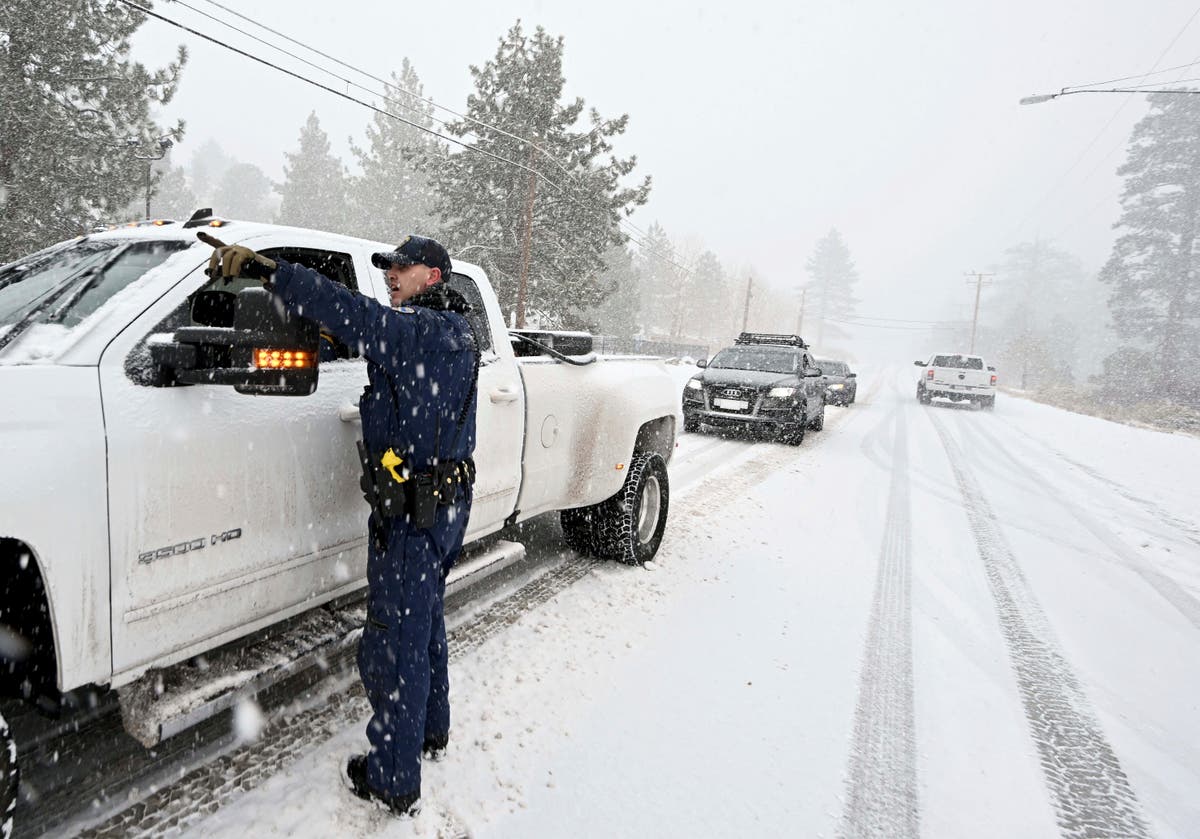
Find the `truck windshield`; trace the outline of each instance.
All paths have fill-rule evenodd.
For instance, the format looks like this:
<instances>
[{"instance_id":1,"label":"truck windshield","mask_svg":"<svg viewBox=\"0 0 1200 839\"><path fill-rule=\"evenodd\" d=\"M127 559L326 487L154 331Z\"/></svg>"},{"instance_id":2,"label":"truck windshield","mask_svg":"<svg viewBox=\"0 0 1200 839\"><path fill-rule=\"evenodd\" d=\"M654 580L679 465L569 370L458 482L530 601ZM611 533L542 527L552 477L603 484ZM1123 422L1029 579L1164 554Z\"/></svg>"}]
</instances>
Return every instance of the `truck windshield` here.
<instances>
[{"instance_id":1,"label":"truck windshield","mask_svg":"<svg viewBox=\"0 0 1200 839\"><path fill-rule=\"evenodd\" d=\"M955 355L940 355L934 357L931 366L936 367L975 370L984 370L983 360L978 357L974 357Z\"/></svg>"},{"instance_id":2,"label":"truck windshield","mask_svg":"<svg viewBox=\"0 0 1200 839\"><path fill-rule=\"evenodd\" d=\"M166 241L92 240L84 239L64 247L40 252L0 268L0 328L14 325L33 316L34 321L53 320L70 327L77 324L115 294L176 253L189 247L191 243ZM77 278L80 286L73 291L67 289Z\"/></svg>"},{"instance_id":3,"label":"truck windshield","mask_svg":"<svg viewBox=\"0 0 1200 839\"><path fill-rule=\"evenodd\" d=\"M777 373L795 373L799 365L799 357L797 353L763 348L747 348L737 347L723 350L716 355L709 364L709 368L718 368L759 371Z\"/></svg>"}]
</instances>

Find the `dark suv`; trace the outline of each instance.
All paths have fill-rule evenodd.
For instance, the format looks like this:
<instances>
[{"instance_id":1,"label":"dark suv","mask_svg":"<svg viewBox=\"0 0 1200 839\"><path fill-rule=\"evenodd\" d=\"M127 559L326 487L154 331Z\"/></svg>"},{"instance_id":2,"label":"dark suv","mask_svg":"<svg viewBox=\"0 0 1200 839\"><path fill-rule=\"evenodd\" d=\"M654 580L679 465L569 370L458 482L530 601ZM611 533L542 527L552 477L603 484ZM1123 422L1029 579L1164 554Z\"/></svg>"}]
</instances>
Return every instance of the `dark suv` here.
<instances>
[{"instance_id":1,"label":"dark suv","mask_svg":"<svg viewBox=\"0 0 1200 839\"><path fill-rule=\"evenodd\" d=\"M856 399L857 379L857 374L850 370L849 365L845 362L832 360L820 359L816 363L820 366L825 384L827 404L846 406L854 403Z\"/></svg>"},{"instance_id":2,"label":"dark suv","mask_svg":"<svg viewBox=\"0 0 1200 839\"><path fill-rule=\"evenodd\" d=\"M738 427L751 429L763 436L771 436L793 445L800 444L808 427L817 432L824 427L825 387L808 347L799 336L742 332L733 346L719 351L707 364L700 362L704 370L685 385L682 405L685 431L696 431L703 424L715 427Z\"/></svg>"}]
</instances>

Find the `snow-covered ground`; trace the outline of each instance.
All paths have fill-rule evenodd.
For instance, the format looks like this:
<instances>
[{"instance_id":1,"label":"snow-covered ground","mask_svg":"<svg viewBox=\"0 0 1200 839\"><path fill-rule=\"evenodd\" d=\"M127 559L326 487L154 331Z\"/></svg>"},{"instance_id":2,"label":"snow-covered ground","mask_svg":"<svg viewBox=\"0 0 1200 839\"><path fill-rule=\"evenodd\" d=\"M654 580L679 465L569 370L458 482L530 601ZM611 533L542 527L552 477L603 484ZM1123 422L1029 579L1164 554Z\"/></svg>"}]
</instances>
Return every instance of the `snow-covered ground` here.
<instances>
[{"instance_id":1,"label":"snow-covered ground","mask_svg":"<svg viewBox=\"0 0 1200 839\"><path fill-rule=\"evenodd\" d=\"M826 427L798 448L685 434L672 467L671 520L660 555L646 570L604 565L451 664L454 721L450 754L424 771L425 810L415 820L397 820L354 799L339 779L345 756L364 748L363 719L192 827L193 836L447 836L464 826L474 837L917 836L1200 836L1200 440L1132 428L1002 396L993 414L949 405L918 406L909 372L861 376L859 404L830 410Z\"/></svg>"}]
</instances>

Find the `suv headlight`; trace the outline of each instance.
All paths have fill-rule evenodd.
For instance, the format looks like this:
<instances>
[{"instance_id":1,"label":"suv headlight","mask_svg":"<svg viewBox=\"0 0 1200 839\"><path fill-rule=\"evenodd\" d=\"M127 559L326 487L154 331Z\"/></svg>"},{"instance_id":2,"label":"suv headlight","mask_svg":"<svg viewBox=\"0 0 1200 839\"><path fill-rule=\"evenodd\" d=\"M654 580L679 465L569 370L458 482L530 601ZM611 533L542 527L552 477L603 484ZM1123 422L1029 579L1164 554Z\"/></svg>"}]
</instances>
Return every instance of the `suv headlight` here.
<instances>
[{"instance_id":1,"label":"suv headlight","mask_svg":"<svg viewBox=\"0 0 1200 839\"><path fill-rule=\"evenodd\" d=\"M771 398L776 398L778 399L791 397L795 393L796 389L795 387L774 387L769 392L768 396Z\"/></svg>"},{"instance_id":2,"label":"suv headlight","mask_svg":"<svg viewBox=\"0 0 1200 839\"><path fill-rule=\"evenodd\" d=\"M833 390L841 390L845 388L845 385L842 383L837 383L828 386L828 389Z\"/></svg>"},{"instance_id":3,"label":"suv headlight","mask_svg":"<svg viewBox=\"0 0 1200 839\"><path fill-rule=\"evenodd\" d=\"M698 390L702 389L702 382L698 379L691 379L686 383L686 388L692 390Z\"/></svg>"}]
</instances>

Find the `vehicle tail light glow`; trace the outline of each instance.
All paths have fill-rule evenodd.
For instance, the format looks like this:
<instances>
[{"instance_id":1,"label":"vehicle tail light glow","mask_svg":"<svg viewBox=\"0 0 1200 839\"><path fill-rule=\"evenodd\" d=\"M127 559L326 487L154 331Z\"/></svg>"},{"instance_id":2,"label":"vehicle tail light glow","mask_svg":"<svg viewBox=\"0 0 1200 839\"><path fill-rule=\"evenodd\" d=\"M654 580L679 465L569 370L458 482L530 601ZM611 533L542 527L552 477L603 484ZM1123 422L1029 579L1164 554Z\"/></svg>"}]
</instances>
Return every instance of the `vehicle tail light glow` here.
<instances>
[{"instance_id":1,"label":"vehicle tail light glow","mask_svg":"<svg viewBox=\"0 0 1200 839\"><path fill-rule=\"evenodd\" d=\"M990 384L994 386L997 382L997 375L994 374L990 376Z\"/></svg>"},{"instance_id":2,"label":"vehicle tail light glow","mask_svg":"<svg viewBox=\"0 0 1200 839\"><path fill-rule=\"evenodd\" d=\"M934 369L927 369L926 376L927 380L932 380L934 377Z\"/></svg>"},{"instance_id":3,"label":"vehicle tail light glow","mask_svg":"<svg viewBox=\"0 0 1200 839\"><path fill-rule=\"evenodd\" d=\"M254 355L256 368L265 369L307 369L313 367L313 354L305 351L264 349L256 349Z\"/></svg>"}]
</instances>

